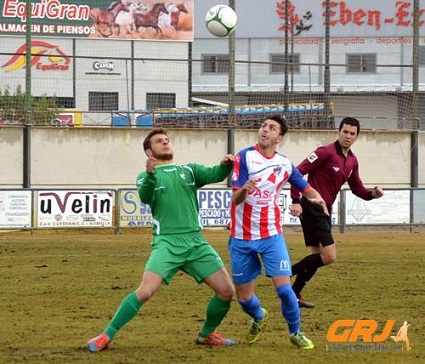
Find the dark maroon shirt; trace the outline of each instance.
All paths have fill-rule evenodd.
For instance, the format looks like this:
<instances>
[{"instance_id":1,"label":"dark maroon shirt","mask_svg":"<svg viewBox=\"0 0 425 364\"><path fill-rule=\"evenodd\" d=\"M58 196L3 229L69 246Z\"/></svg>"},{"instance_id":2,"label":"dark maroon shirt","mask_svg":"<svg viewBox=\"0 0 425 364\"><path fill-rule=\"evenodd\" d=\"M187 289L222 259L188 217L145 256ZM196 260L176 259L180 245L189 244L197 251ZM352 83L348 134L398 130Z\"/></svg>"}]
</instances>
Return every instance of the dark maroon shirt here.
<instances>
[{"instance_id":1,"label":"dark maroon shirt","mask_svg":"<svg viewBox=\"0 0 425 364\"><path fill-rule=\"evenodd\" d=\"M364 186L359 174L359 167L357 158L350 149L346 158L338 141L333 143L319 147L296 167L302 175L308 174L308 183L319 192L329 207L332 206L343 184L347 182L352 192L357 196L365 200L369 200L373 199L371 192ZM300 198L300 193L293 185L291 188L291 196L294 203Z\"/></svg>"}]
</instances>

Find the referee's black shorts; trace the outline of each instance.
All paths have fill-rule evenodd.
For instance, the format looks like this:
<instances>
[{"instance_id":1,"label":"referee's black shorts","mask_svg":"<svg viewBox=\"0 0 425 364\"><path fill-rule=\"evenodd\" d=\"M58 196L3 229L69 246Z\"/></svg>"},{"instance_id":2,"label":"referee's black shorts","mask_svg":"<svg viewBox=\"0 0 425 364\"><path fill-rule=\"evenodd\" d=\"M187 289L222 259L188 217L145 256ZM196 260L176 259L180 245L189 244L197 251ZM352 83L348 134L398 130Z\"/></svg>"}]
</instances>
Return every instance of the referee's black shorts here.
<instances>
[{"instance_id":1,"label":"referee's black shorts","mask_svg":"<svg viewBox=\"0 0 425 364\"><path fill-rule=\"evenodd\" d=\"M305 243L306 246L310 246L319 247L319 245L326 246L334 244L334 240L331 231L331 216L328 216L324 213L322 207L316 204L312 203L306 198L301 198L300 203L302 207L303 211L300 219L302 227ZM331 215L331 206L328 206L329 214Z\"/></svg>"}]
</instances>

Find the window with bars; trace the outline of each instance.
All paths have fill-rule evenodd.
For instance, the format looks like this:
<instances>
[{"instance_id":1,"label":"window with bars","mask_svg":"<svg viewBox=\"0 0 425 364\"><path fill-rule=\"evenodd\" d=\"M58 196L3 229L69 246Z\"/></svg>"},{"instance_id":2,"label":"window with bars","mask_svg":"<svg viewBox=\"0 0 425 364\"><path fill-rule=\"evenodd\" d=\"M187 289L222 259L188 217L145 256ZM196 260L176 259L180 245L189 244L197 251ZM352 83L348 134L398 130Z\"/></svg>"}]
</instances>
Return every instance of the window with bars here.
<instances>
[{"instance_id":1,"label":"window with bars","mask_svg":"<svg viewBox=\"0 0 425 364\"><path fill-rule=\"evenodd\" d=\"M176 106L176 94L174 93L147 93L146 96L146 108L151 110L156 109L171 108L175 108Z\"/></svg>"},{"instance_id":2,"label":"window with bars","mask_svg":"<svg viewBox=\"0 0 425 364\"><path fill-rule=\"evenodd\" d=\"M296 53L286 55L284 54L270 54L270 73L285 73L285 63L289 62L288 63L288 72L296 73L300 73L300 54Z\"/></svg>"},{"instance_id":3,"label":"window with bars","mask_svg":"<svg viewBox=\"0 0 425 364\"><path fill-rule=\"evenodd\" d=\"M75 99L71 97L56 97L56 103L59 108L75 108Z\"/></svg>"},{"instance_id":4,"label":"window with bars","mask_svg":"<svg viewBox=\"0 0 425 364\"><path fill-rule=\"evenodd\" d=\"M35 96L34 99L36 101L42 100L44 99L49 101L49 103L51 102L58 108L75 108L75 99L72 97L56 97L58 96L51 97L43 96L39 97Z\"/></svg>"},{"instance_id":5,"label":"window with bars","mask_svg":"<svg viewBox=\"0 0 425 364\"><path fill-rule=\"evenodd\" d=\"M89 92L89 111L107 111L118 110L119 104L119 96L118 92Z\"/></svg>"},{"instance_id":6,"label":"window with bars","mask_svg":"<svg viewBox=\"0 0 425 364\"><path fill-rule=\"evenodd\" d=\"M205 54L201 56L202 62L202 73L215 73L219 74L224 73L228 73L229 71L229 55L227 54L213 54L205 55Z\"/></svg>"},{"instance_id":7,"label":"window with bars","mask_svg":"<svg viewBox=\"0 0 425 364\"><path fill-rule=\"evenodd\" d=\"M361 54L346 54L347 66L347 73L376 73L377 53L365 53Z\"/></svg>"}]
</instances>

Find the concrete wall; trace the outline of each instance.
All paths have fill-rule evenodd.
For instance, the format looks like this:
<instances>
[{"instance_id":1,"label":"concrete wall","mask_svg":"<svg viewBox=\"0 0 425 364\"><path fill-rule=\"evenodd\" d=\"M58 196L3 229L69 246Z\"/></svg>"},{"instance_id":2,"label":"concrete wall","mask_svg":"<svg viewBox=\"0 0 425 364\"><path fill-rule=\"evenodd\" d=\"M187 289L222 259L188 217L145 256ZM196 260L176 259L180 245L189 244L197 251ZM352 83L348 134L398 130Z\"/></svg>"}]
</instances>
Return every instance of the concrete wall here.
<instances>
[{"instance_id":1,"label":"concrete wall","mask_svg":"<svg viewBox=\"0 0 425 364\"><path fill-rule=\"evenodd\" d=\"M95 109L93 105L89 109L89 92L118 92L118 110L138 110L147 108L146 101L147 93L170 93L176 95L176 107L187 107L189 83L188 49L189 43L185 42L172 42L158 41L134 42L123 40L76 39L51 37L43 37L43 41L54 45L69 58L75 56L66 69L60 71L56 70L45 71L40 67L35 66L31 68L32 96L49 96L74 98L76 109L85 111ZM25 67L10 71L3 67L0 71L2 82L0 86L1 91L7 86L13 94L19 85L25 91ZM17 36L10 36L0 41L0 64L4 65L11 59L13 54L25 43L25 37ZM110 69L95 69L94 64L98 62L108 62L114 66ZM98 115L92 114L94 120L84 119L85 124L102 124L97 119ZM48 59L42 57L40 63L47 65L52 64Z\"/></svg>"},{"instance_id":2,"label":"concrete wall","mask_svg":"<svg viewBox=\"0 0 425 364\"><path fill-rule=\"evenodd\" d=\"M145 169L146 158L142 146L143 140L149 130L145 129L105 128L50 128L34 127L31 132L31 168L30 181L33 188L67 187L86 188L134 188L136 175ZM362 131L353 149L359 159L362 179L366 185L382 184L388 188L410 188L411 138L409 131ZM168 130L174 146L176 163L195 162L210 165L217 163L227 152L227 130ZM20 188L23 183L23 137L22 129L18 127L0 127L0 188ZM294 130L289 131L279 149L291 158L295 164L299 163L305 156L319 145L334 141L337 135L336 131L304 131ZM256 130L235 130L235 147L237 151L256 142L257 134ZM425 187L425 132L419 132L419 165L418 169L419 187ZM225 182L220 185L227 186Z\"/></svg>"}]
</instances>

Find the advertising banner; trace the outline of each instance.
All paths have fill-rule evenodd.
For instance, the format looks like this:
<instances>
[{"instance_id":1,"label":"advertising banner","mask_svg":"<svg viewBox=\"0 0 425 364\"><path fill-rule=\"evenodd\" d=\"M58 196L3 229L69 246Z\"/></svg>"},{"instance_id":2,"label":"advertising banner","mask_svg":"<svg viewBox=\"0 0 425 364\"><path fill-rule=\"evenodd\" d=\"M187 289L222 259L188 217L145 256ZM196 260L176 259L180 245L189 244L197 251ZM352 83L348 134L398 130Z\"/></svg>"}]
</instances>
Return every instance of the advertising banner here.
<instances>
[{"instance_id":1,"label":"advertising banner","mask_svg":"<svg viewBox=\"0 0 425 364\"><path fill-rule=\"evenodd\" d=\"M114 191L103 190L95 191L90 190L86 191L78 190L44 190L42 191L37 191L37 213L36 226L39 228L59 228L98 227L111 227L113 222L113 216L115 197Z\"/></svg>"},{"instance_id":2,"label":"advertising banner","mask_svg":"<svg viewBox=\"0 0 425 364\"><path fill-rule=\"evenodd\" d=\"M355 224L408 224L410 221L410 190L393 190L391 191L385 191L384 196L379 199L369 201L365 201L352 194L351 191L346 193L346 225Z\"/></svg>"},{"instance_id":3,"label":"advertising banner","mask_svg":"<svg viewBox=\"0 0 425 364\"><path fill-rule=\"evenodd\" d=\"M412 207L413 211L413 223L418 224L424 224L425 222L425 190L421 189L419 190L412 190L412 199L414 202Z\"/></svg>"},{"instance_id":4,"label":"advertising banner","mask_svg":"<svg viewBox=\"0 0 425 364\"><path fill-rule=\"evenodd\" d=\"M230 221L231 189L198 189L199 213L203 227L215 227L226 226ZM150 207L140 202L138 195L136 190L121 190L118 192L119 208L119 227L137 227L152 226L152 217ZM300 225L299 219L290 215L288 207L291 200L289 190L283 190L278 199L278 204L281 208L281 221L283 225ZM338 224L338 210L336 207L332 214L332 224ZM338 198L334 206L338 206L339 200Z\"/></svg>"},{"instance_id":5,"label":"advertising banner","mask_svg":"<svg viewBox=\"0 0 425 364\"><path fill-rule=\"evenodd\" d=\"M200 216L202 225L206 227L211 226L226 226L230 221L231 189L204 190L202 189L198 191L198 199L200 211Z\"/></svg>"},{"instance_id":6,"label":"advertising banner","mask_svg":"<svg viewBox=\"0 0 425 364\"><path fill-rule=\"evenodd\" d=\"M31 33L38 36L53 36L78 38L121 39L141 40L145 39L193 41L193 0L186 0L177 4L155 0L116 0L31 0L31 20L27 23L26 14L26 0L3 0L0 4L0 35L25 35L27 25L31 25Z\"/></svg>"},{"instance_id":7,"label":"advertising banner","mask_svg":"<svg viewBox=\"0 0 425 364\"><path fill-rule=\"evenodd\" d=\"M329 1L329 25L331 37L358 37L379 36L383 37L394 36L412 36L413 22L413 0L408 1L390 0L385 1L377 0L346 0L344 1ZM287 7L286 0L276 1L276 12L281 20L281 26L279 30L283 31L287 30L295 36L312 37L325 35L325 27L326 1L314 1L290 0ZM419 13L419 27L424 28L423 7ZM289 22L285 21L287 15Z\"/></svg>"},{"instance_id":8,"label":"advertising banner","mask_svg":"<svg viewBox=\"0 0 425 364\"><path fill-rule=\"evenodd\" d=\"M26 191L18 190L16 191L0 191L0 228L31 228L31 214L32 208L31 191Z\"/></svg>"},{"instance_id":9,"label":"advertising banner","mask_svg":"<svg viewBox=\"0 0 425 364\"><path fill-rule=\"evenodd\" d=\"M301 225L299 218L292 216L289 212L289 206L292 200L290 194L290 190L282 190L280 195L278 199L278 205L281 206L281 220L282 226L295 225ZM331 222L333 226L339 223L338 215L339 216L338 208L339 204L339 193L337 197L333 206Z\"/></svg>"},{"instance_id":10,"label":"advertising banner","mask_svg":"<svg viewBox=\"0 0 425 364\"><path fill-rule=\"evenodd\" d=\"M140 199L138 195L137 190L119 190L118 193L119 209L118 220L118 226L123 228L130 227L143 227L152 226L153 220L150 207L148 205L141 203Z\"/></svg>"},{"instance_id":11,"label":"advertising banner","mask_svg":"<svg viewBox=\"0 0 425 364\"><path fill-rule=\"evenodd\" d=\"M325 17L328 4L329 24L329 37L334 38L351 38L350 42L357 44L370 37L383 38L411 37L413 33L413 22L414 0L336 0L328 1L282 0L271 1L245 0L238 0L236 4L236 12L238 16L238 23L236 31L237 38L284 38L288 36L291 43L308 45L316 39L325 37L326 28ZM210 7L217 4L217 0L204 0L198 2L196 8L197 12L195 25L197 38L213 37L206 28L202 17ZM425 7L423 1L417 1L419 8L419 27L420 35L425 35ZM335 39L336 43L343 40ZM256 10L253 17L253 9ZM383 45L386 40L382 39Z\"/></svg>"},{"instance_id":12,"label":"advertising banner","mask_svg":"<svg viewBox=\"0 0 425 364\"><path fill-rule=\"evenodd\" d=\"M222 226L226 226L230 221L230 207L231 189L202 189L198 191L199 211L203 227ZM119 227L137 227L152 226L152 218L150 206L141 203L136 190L119 190L120 209L119 214Z\"/></svg>"}]
</instances>

